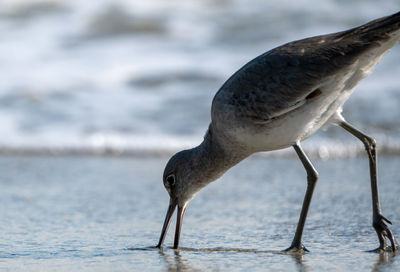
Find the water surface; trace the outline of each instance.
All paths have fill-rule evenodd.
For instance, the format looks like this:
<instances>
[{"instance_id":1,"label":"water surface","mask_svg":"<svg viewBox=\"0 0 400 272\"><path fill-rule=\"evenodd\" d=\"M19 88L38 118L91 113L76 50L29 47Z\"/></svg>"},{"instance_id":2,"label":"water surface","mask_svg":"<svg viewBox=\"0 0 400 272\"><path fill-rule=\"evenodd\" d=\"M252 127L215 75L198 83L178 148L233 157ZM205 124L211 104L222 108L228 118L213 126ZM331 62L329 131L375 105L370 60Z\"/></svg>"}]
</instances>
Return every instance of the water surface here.
<instances>
[{"instance_id":1,"label":"water surface","mask_svg":"<svg viewBox=\"0 0 400 272\"><path fill-rule=\"evenodd\" d=\"M371 224L371 206L368 163L365 158L338 160L314 160L320 176L306 224L303 243L311 252L303 256L292 256L279 252L290 245L296 226L306 185L305 172L299 160L291 159L274 159L257 156L249 158L203 190L189 205L184 219L180 250L170 249L173 243L174 221L166 238L163 251L152 248L158 240L168 203L168 196L161 184L161 174L167 158L67 157L1 156L0 161L0 268L10 271L107 271L111 270L156 271L245 271L400 271L399 257L389 253L379 254L365 252L378 247L378 241ZM383 212L393 223L392 229L398 238L400 234L400 205L398 196L400 192L398 172L399 157L382 156L379 165L381 182L380 189Z\"/></svg>"}]
</instances>

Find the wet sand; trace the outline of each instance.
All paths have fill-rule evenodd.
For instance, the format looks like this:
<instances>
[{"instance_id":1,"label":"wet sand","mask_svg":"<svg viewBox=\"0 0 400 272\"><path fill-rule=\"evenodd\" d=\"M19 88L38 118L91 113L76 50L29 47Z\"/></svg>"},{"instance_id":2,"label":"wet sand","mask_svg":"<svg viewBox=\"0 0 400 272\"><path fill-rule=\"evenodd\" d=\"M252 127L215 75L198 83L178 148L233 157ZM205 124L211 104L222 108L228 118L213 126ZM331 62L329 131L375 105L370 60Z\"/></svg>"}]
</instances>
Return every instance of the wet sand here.
<instances>
[{"instance_id":1,"label":"wet sand","mask_svg":"<svg viewBox=\"0 0 400 272\"><path fill-rule=\"evenodd\" d=\"M162 185L161 176L167 157L156 158L60 156L0 156L0 268L9 271L93 271L127 270L134 271L320 271L400 271L400 258L389 253L379 254L365 252L378 247L378 241L371 224L371 199L367 158L324 160L312 158L320 175L306 224L303 243L311 252L303 256L282 255L281 250L289 246L295 230L306 186L305 172L299 160L255 156L244 161L201 192L189 205L184 219L180 250L172 251L174 224L172 224L163 250L149 248L157 243L169 198ZM398 172L400 156L381 156L379 163L380 191L383 214L393 222L392 230L400 239L400 179Z\"/></svg>"}]
</instances>

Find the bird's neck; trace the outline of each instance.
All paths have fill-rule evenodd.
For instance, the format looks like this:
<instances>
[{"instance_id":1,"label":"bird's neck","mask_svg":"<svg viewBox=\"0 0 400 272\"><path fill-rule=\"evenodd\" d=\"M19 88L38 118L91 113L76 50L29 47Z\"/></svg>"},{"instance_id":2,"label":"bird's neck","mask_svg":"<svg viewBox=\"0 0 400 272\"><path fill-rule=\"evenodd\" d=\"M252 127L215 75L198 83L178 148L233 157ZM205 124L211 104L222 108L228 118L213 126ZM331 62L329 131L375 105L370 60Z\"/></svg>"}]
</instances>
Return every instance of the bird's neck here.
<instances>
[{"instance_id":1,"label":"bird's neck","mask_svg":"<svg viewBox=\"0 0 400 272\"><path fill-rule=\"evenodd\" d=\"M218 178L222 175L229 169L250 155L246 152L233 148L232 143L228 142L214 131L213 130L212 126L210 126L206 134L202 143L198 146L193 149L196 159L197 167L201 168L204 182L208 183L213 181Z\"/></svg>"}]
</instances>

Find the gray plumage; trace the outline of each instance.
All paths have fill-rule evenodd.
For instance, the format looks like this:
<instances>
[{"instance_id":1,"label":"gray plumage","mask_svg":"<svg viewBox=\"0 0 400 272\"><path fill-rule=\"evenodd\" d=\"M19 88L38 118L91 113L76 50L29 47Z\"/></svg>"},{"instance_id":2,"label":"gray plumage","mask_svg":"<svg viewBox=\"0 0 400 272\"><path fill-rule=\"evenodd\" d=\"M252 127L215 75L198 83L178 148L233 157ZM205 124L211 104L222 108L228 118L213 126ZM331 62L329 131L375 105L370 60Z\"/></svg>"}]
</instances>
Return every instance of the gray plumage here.
<instances>
[{"instance_id":1,"label":"gray plumage","mask_svg":"<svg viewBox=\"0 0 400 272\"><path fill-rule=\"evenodd\" d=\"M164 184L171 198L169 207L158 246L162 244L176 205L179 211L175 236L174 248L178 247L182 219L188 202L202 188L219 177L231 167L255 152L274 150L293 146L307 172L308 181L307 190L295 236L289 250L302 251L306 250L300 243L308 209L318 176L317 172L300 146L300 142L311 135L327 123L340 126L362 141L365 145L370 163L371 183L373 202L373 223L380 242L380 250L384 249L386 244L385 239L389 238L393 251L398 248L397 242L386 223L391 223L381 213L378 195L375 141L346 122L341 114L342 106L361 79L368 75L386 52L400 40L400 12L393 15L381 18L356 28L332 34L318 36L288 43L265 53L249 62L228 79L214 97L211 110L212 121L202 143L193 149L181 151L173 156L166 165L163 177Z\"/></svg>"},{"instance_id":2,"label":"gray plumage","mask_svg":"<svg viewBox=\"0 0 400 272\"><path fill-rule=\"evenodd\" d=\"M288 43L271 50L252 60L228 79L217 93L213 102L214 114L213 118L225 110L223 104L233 105L238 116L249 119L265 121L277 116L294 106L311 93L329 77L352 64L363 54L372 49L379 47L381 43L390 39L390 34L400 29L400 13L394 15L378 19L359 27L332 34L318 36Z\"/></svg>"}]
</instances>

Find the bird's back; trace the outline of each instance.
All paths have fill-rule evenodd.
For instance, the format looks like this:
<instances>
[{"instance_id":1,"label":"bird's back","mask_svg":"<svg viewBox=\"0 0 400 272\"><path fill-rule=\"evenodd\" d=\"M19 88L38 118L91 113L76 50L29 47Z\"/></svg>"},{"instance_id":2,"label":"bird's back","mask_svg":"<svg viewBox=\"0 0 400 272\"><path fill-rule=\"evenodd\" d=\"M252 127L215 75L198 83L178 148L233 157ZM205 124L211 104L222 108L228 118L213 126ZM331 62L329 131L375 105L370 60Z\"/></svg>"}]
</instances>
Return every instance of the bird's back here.
<instances>
[{"instance_id":1,"label":"bird's back","mask_svg":"<svg viewBox=\"0 0 400 272\"><path fill-rule=\"evenodd\" d=\"M340 109L358 82L368 74L380 59L400 38L400 12L390 16L381 18L356 28L337 33L313 37L288 43L263 54L249 62L226 81L214 97L212 108L212 125L218 130L231 131L234 137L249 137L239 135L246 134L254 135L258 133L269 134L272 127L282 126L288 129L290 125L294 131L290 131L294 136L281 141L302 140L294 138L304 138L315 132L336 112ZM297 123L291 125L289 118Z\"/></svg>"}]
</instances>

